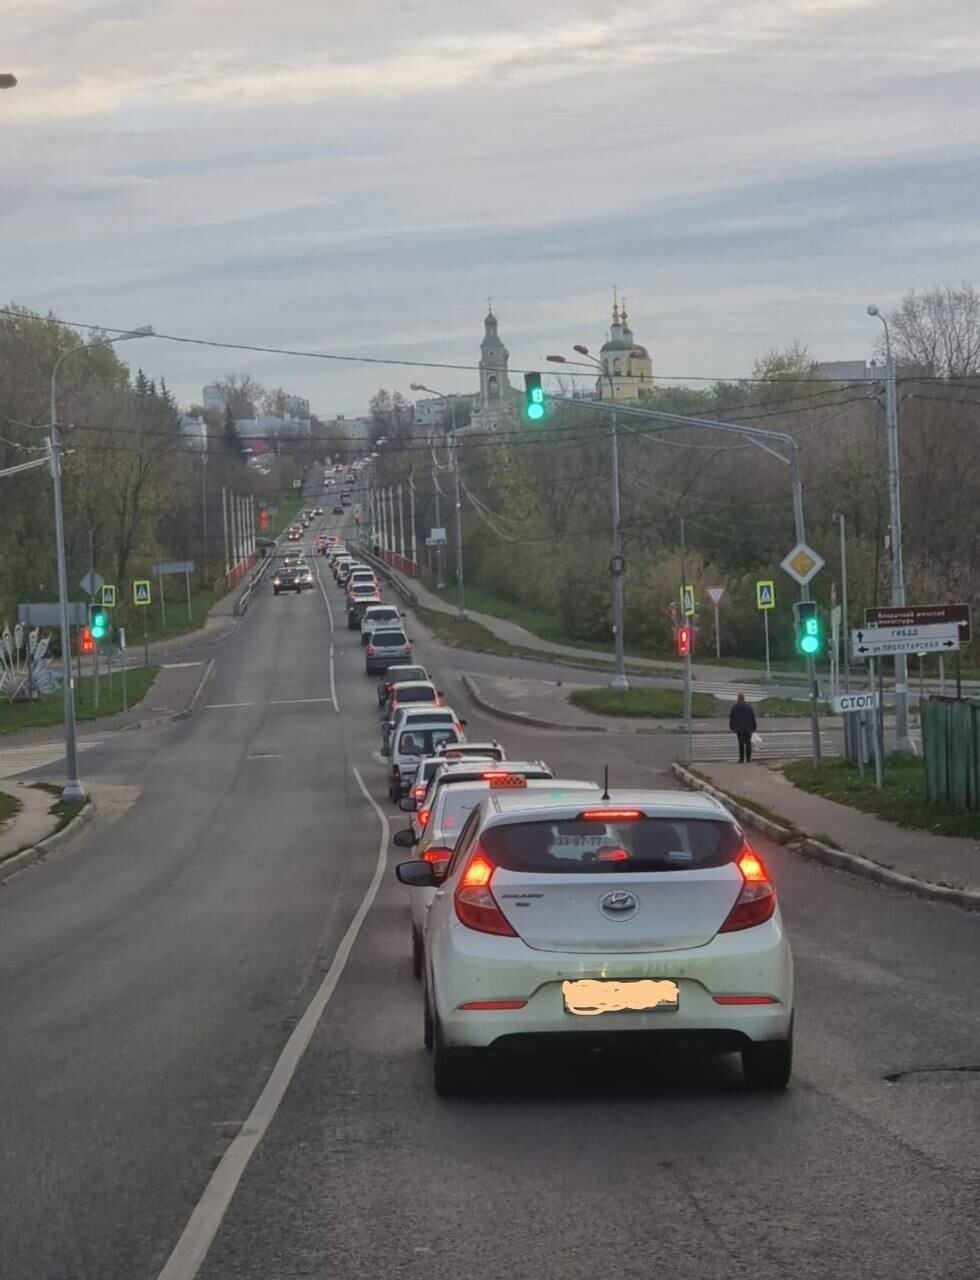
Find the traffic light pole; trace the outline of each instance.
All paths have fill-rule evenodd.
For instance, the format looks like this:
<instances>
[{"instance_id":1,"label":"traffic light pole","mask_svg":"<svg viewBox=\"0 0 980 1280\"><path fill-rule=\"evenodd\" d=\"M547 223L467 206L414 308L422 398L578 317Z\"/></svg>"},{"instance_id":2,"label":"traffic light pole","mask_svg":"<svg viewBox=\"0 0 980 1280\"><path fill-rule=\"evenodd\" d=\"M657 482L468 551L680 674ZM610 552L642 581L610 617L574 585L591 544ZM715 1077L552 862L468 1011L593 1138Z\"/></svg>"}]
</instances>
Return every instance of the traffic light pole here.
<instances>
[{"instance_id":1,"label":"traffic light pole","mask_svg":"<svg viewBox=\"0 0 980 1280\"><path fill-rule=\"evenodd\" d=\"M594 412L611 412L616 422L616 415L652 420L662 423L665 430L692 426L746 438L762 451L789 466L796 540L805 544L805 526L797 442L790 434L740 424L721 422L706 418L674 414L664 411L621 405L608 405L596 400L587 406ZM811 728L814 769L819 773L821 766L821 751L818 708L818 692L815 663L810 657L807 661L807 671L811 695ZM556 403L564 403L582 409L583 402L567 396L548 396ZM809 601L811 597L808 585L800 585L800 601ZM782 446L787 452L781 452L778 446Z\"/></svg>"}]
</instances>

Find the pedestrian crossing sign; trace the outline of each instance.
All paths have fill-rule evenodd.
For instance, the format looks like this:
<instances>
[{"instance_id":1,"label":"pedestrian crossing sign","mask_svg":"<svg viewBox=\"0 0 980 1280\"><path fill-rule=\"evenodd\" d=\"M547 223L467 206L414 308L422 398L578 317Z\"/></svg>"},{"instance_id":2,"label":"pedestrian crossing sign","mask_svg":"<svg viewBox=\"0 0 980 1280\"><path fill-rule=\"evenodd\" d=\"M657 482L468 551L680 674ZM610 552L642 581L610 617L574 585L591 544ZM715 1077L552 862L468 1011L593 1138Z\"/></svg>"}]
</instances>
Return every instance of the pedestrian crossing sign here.
<instances>
[{"instance_id":1,"label":"pedestrian crossing sign","mask_svg":"<svg viewBox=\"0 0 980 1280\"><path fill-rule=\"evenodd\" d=\"M133 583L133 603L137 606L148 606L151 602L151 593L150 589L151 585L149 580L135 580Z\"/></svg>"},{"instance_id":2,"label":"pedestrian crossing sign","mask_svg":"<svg viewBox=\"0 0 980 1280\"><path fill-rule=\"evenodd\" d=\"M103 584L101 588L101 605L105 608L114 608L116 605L116 589L115 585Z\"/></svg>"},{"instance_id":3,"label":"pedestrian crossing sign","mask_svg":"<svg viewBox=\"0 0 980 1280\"><path fill-rule=\"evenodd\" d=\"M681 597L682 611L685 617L693 617L696 611L695 602L695 594L693 585L684 584L681 589Z\"/></svg>"},{"instance_id":4,"label":"pedestrian crossing sign","mask_svg":"<svg viewBox=\"0 0 980 1280\"><path fill-rule=\"evenodd\" d=\"M775 608L775 592L773 580L760 580L756 582L757 605L757 609L761 611L770 610Z\"/></svg>"}]
</instances>

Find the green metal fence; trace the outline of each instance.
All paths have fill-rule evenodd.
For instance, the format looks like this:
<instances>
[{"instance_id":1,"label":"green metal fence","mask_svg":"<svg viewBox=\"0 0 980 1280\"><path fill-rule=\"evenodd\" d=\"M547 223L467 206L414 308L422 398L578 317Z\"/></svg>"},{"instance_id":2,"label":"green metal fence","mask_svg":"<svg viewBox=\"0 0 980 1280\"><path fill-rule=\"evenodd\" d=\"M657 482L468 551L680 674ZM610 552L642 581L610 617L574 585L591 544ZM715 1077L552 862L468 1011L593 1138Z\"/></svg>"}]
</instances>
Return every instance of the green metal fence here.
<instances>
[{"instance_id":1,"label":"green metal fence","mask_svg":"<svg viewBox=\"0 0 980 1280\"><path fill-rule=\"evenodd\" d=\"M933 697L921 703L920 709L923 753L926 771L926 789L929 802L953 811L961 812L980 809L980 700L972 699L961 700Z\"/></svg>"}]
</instances>

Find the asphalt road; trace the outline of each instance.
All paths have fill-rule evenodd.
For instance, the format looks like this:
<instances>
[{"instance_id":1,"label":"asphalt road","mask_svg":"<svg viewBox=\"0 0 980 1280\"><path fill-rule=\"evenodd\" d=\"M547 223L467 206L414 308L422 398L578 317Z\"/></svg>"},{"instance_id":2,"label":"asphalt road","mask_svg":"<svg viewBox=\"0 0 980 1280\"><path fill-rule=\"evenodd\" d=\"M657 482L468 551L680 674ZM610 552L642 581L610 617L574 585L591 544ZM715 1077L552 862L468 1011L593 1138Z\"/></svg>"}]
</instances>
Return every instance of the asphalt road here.
<instances>
[{"instance_id":1,"label":"asphalt road","mask_svg":"<svg viewBox=\"0 0 980 1280\"><path fill-rule=\"evenodd\" d=\"M973 1280L977 1273L979 1038L976 1010L978 923L968 915L864 884L761 843L778 885L798 964L797 1067L792 1090L774 1099L745 1093L734 1061L662 1063L563 1059L511 1068L487 1097L455 1102L435 1099L421 1036L419 991L410 971L405 892L387 872L294 1076L240 1180L199 1274L212 1280L395 1278L761 1277ZM106 815L66 850L0 889L0 1276L5 1280L156 1280L206 1190L213 1171L244 1124L366 895L376 868L383 823L356 781L356 768L394 831L405 819L386 802L374 695L356 635L343 629L339 591L323 577L338 620L332 682L328 610L319 592L276 598L263 589L235 635L208 653L218 661L197 715L172 727L118 736L81 756L86 779L106 796ZM513 755L543 755L565 776L592 776L608 761L615 783L665 786L670 741L613 735L560 735L489 722L464 705L471 736L499 735ZM423 642L418 652L456 697L453 664Z\"/></svg>"}]
</instances>

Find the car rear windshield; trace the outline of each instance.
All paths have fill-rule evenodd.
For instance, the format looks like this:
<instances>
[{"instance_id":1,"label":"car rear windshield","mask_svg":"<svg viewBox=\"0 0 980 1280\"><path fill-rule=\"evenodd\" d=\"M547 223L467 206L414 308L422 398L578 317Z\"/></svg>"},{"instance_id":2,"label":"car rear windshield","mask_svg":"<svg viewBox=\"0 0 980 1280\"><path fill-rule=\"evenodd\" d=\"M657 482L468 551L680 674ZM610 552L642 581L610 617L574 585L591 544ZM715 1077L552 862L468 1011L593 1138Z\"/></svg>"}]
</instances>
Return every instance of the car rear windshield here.
<instances>
[{"instance_id":1,"label":"car rear windshield","mask_svg":"<svg viewBox=\"0 0 980 1280\"><path fill-rule=\"evenodd\" d=\"M427 674L424 668L420 667L399 666L390 668L385 678L387 684L428 679Z\"/></svg>"},{"instance_id":2,"label":"car rear windshield","mask_svg":"<svg viewBox=\"0 0 980 1280\"><path fill-rule=\"evenodd\" d=\"M405 755L425 756L433 753L440 743L458 740L455 731L450 727L444 728L418 728L406 730L399 737L398 752Z\"/></svg>"},{"instance_id":3,"label":"car rear windshield","mask_svg":"<svg viewBox=\"0 0 980 1280\"><path fill-rule=\"evenodd\" d=\"M469 786L453 787L441 793L431 820L434 830L439 833L439 838L450 844L454 843L461 829L472 810L487 795L488 783L475 784L471 783Z\"/></svg>"},{"instance_id":4,"label":"car rear windshield","mask_svg":"<svg viewBox=\"0 0 980 1280\"><path fill-rule=\"evenodd\" d=\"M390 622L398 619L398 611L393 607L389 609L383 609L375 611L369 611L365 620L371 623L377 623Z\"/></svg>"},{"instance_id":5,"label":"car rear windshield","mask_svg":"<svg viewBox=\"0 0 980 1280\"><path fill-rule=\"evenodd\" d=\"M376 647L404 647L407 643L407 639L403 632L388 630L376 630L373 635L372 642Z\"/></svg>"},{"instance_id":6,"label":"car rear windshield","mask_svg":"<svg viewBox=\"0 0 980 1280\"><path fill-rule=\"evenodd\" d=\"M373 582L355 582L352 589L352 595L357 596L367 596L377 594L377 588Z\"/></svg>"},{"instance_id":7,"label":"car rear windshield","mask_svg":"<svg viewBox=\"0 0 980 1280\"><path fill-rule=\"evenodd\" d=\"M521 872L591 873L613 871L672 871L723 866L735 860L742 843L737 829L727 822L709 819L646 818L632 821L606 822L578 819L567 821L548 820L492 826L481 835L481 842L491 860L506 869Z\"/></svg>"},{"instance_id":8,"label":"car rear windshield","mask_svg":"<svg viewBox=\"0 0 980 1280\"><path fill-rule=\"evenodd\" d=\"M437 698L436 690L431 687L423 687L416 689L408 689L397 692L397 701L400 706L416 703L434 703Z\"/></svg>"}]
</instances>

